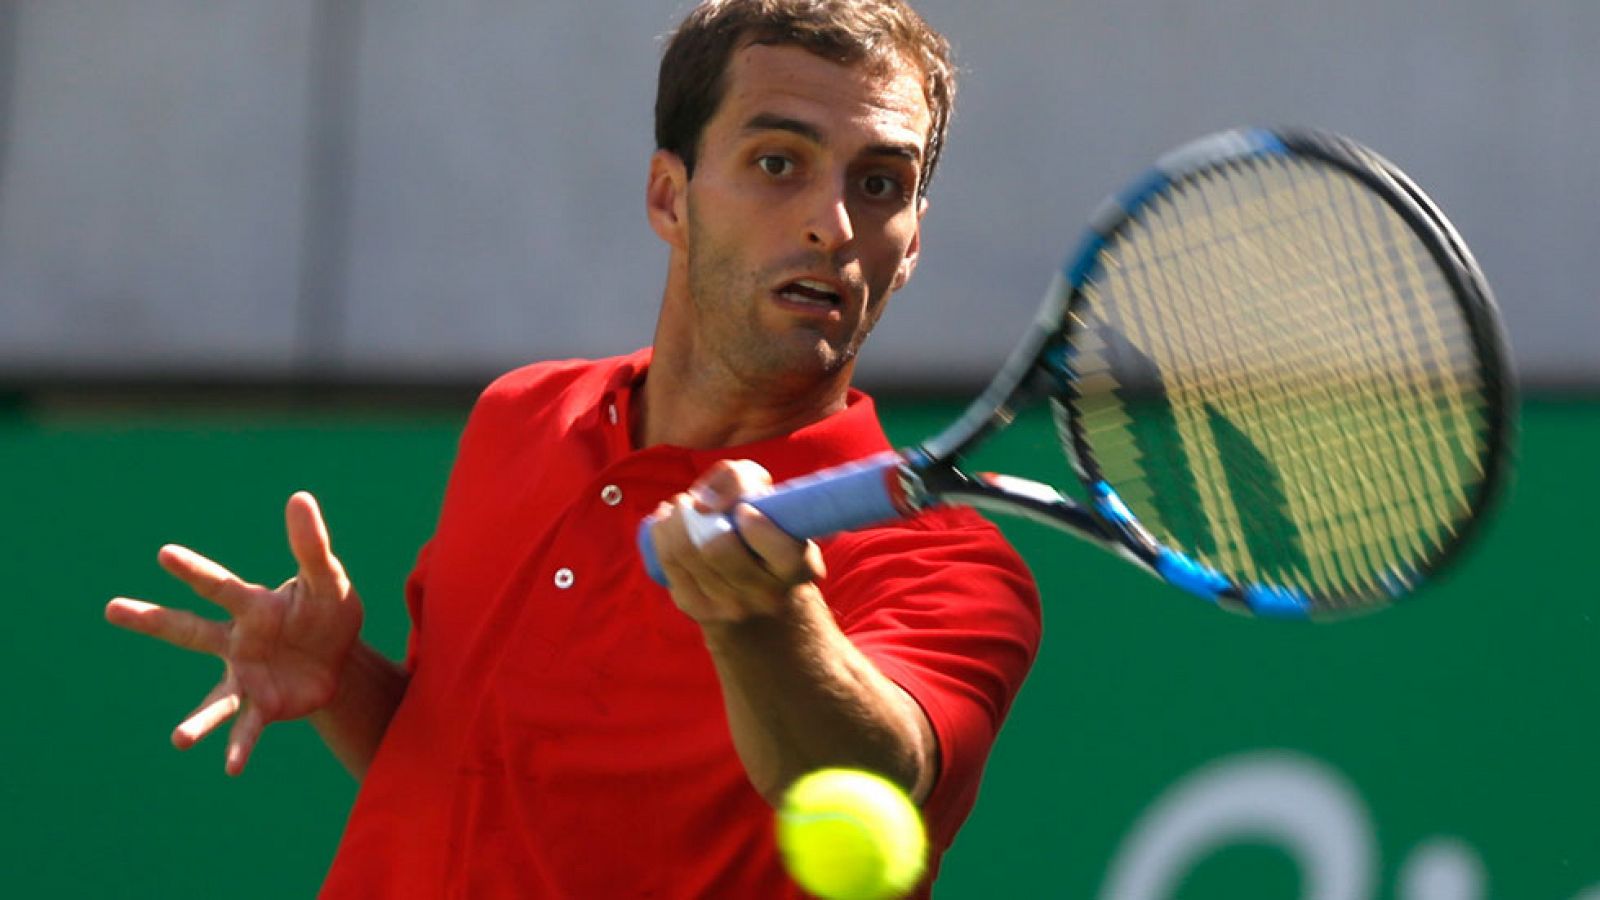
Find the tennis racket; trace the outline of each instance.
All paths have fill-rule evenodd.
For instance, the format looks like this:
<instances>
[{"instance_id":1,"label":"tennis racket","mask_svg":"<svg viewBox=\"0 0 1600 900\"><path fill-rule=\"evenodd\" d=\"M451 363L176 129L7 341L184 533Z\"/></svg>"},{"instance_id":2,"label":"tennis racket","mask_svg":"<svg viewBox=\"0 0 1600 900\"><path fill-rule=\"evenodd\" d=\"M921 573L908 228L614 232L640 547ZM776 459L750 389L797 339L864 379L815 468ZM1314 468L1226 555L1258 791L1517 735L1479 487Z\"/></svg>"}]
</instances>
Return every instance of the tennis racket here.
<instances>
[{"instance_id":1,"label":"tennis racket","mask_svg":"<svg viewBox=\"0 0 1600 900\"><path fill-rule=\"evenodd\" d=\"M1095 212L1081 243L1052 282L1035 320L994 380L956 422L918 446L829 469L778 486L750 502L792 536L809 539L914 514L935 504L954 503L1035 519L1111 548L1167 582L1233 611L1284 618L1322 618L1381 606L1412 592L1456 556L1489 508L1507 474L1514 415L1514 392L1502 331L1489 288L1465 244L1434 204L1395 166L1348 138L1314 130L1251 130L1219 132L1178 148ZM1052 407L1062 448L1084 485L1080 501L1035 480L963 470L963 456L1041 398ZM693 514L687 524L699 544L733 528L726 516ZM664 585L646 521L638 534L646 569Z\"/></svg>"}]
</instances>

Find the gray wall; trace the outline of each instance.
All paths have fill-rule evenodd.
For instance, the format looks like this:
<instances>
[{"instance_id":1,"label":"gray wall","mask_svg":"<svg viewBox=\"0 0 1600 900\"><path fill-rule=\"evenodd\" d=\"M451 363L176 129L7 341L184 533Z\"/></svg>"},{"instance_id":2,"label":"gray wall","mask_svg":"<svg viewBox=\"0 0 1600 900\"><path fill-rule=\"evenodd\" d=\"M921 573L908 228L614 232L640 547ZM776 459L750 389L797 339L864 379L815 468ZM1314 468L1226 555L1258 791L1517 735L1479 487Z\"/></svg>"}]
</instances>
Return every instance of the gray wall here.
<instances>
[{"instance_id":1,"label":"gray wall","mask_svg":"<svg viewBox=\"0 0 1600 900\"><path fill-rule=\"evenodd\" d=\"M643 220L642 201L658 40L689 1L361 3L350 0L14 0L0 4L0 380L177 377L475 380L529 359L622 352L650 339L665 255ZM1600 143L1600 4L1585 0L1514 4L1493 0L1245 0L1085 3L923 1L919 8L955 41L965 77L950 155L934 187L922 268L879 330L861 368L864 380L902 384L984 377L1022 329L1048 276L1096 201L1175 142L1235 124L1310 123L1354 135L1408 169L1453 217L1495 284L1525 378L1600 386L1600 307L1586 265L1600 246L1600 177L1591 159Z\"/></svg>"}]
</instances>

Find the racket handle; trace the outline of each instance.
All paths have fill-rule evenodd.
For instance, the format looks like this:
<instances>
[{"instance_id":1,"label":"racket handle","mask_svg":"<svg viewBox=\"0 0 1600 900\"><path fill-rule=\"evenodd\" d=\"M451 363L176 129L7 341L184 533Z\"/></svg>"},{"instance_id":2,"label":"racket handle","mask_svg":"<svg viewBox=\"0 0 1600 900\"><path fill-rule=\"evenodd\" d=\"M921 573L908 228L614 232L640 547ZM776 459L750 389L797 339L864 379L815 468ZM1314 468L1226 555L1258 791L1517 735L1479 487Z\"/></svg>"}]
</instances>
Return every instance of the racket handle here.
<instances>
[{"instance_id":1,"label":"racket handle","mask_svg":"<svg viewBox=\"0 0 1600 900\"><path fill-rule=\"evenodd\" d=\"M901 455L891 451L816 472L779 484L769 493L746 500L784 531L798 540L807 540L911 515L918 507L908 497L899 473L903 462ZM732 520L726 513L700 513L689 506L679 509L695 546L702 546L716 537L737 530ZM652 515L641 522L636 539L645 569L655 581L665 586L668 581L655 552L652 529L657 517Z\"/></svg>"}]
</instances>

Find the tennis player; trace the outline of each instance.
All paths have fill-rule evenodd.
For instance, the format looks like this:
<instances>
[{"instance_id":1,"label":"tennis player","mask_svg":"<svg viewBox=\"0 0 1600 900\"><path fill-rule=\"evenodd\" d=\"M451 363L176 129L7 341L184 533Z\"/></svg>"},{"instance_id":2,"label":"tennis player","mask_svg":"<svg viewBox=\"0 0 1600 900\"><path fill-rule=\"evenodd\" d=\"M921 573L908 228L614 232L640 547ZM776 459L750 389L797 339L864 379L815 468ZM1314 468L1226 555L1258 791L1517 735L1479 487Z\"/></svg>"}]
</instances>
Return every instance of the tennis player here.
<instances>
[{"instance_id":1,"label":"tennis player","mask_svg":"<svg viewBox=\"0 0 1600 900\"><path fill-rule=\"evenodd\" d=\"M671 250L653 347L616 359L538 363L501 377L480 398L466 426L437 527L406 586L412 630L404 663L392 663L359 639L362 604L335 555L315 500L299 493L287 503L287 529L299 574L276 590L247 583L187 548L163 547L161 565L232 616L222 623L124 598L107 607L112 622L225 660L226 676L173 736L182 749L233 717L225 767L239 773L267 723L306 716L362 784L323 892L336 897L797 897L774 848L771 806L801 773L832 764L875 769L906 787L926 812L936 863L972 807L989 749L1036 653L1040 627L1037 593L1025 566L992 525L967 510L946 510L813 543L793 540L739 500L779 480L889 448L870 398L850 386L858 351L917 263L928 185L943 145L955 89L947 42L899 0L710 0L690 12L662 57L646 202L649 223ZM732 512L739 531L696 547L681 516L686 507ZM650 581L633 548L636 525L650 512L662 514L653 534L671 589Z\"/></svg>"}]
</instances>

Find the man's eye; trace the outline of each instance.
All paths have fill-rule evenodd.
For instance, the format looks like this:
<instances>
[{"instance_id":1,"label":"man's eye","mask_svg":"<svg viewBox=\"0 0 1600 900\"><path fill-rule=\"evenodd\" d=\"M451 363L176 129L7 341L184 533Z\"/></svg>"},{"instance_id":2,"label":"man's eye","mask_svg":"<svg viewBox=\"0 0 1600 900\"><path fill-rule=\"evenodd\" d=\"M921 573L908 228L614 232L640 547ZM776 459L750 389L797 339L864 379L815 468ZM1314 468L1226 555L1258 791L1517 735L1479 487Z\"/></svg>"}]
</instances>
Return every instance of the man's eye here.
<instances>
[{"instance_id":1,"label":"man's eye","mask_svg":"<svg viewBox=\"0 0 1600 900\"><path fill-rule=\"evenodd\" d=\"M765 155L758 159L757 164L767 175L780 176L786 175L793 171L794 162L786 157L774 155Z\"/></svg>"},{"instance_id":2,"label":"man's eye","mask_svg":"<svg viewBox=\"0 0 1600 900\"><path fill-rule=\"evenodd\" d=\"M886 199L901 196L904 192L898 179L890 176L879 174L873 174L863 179L862 186L864 192L869 198L878 199Z\"/></svg>"}]
</instances>

